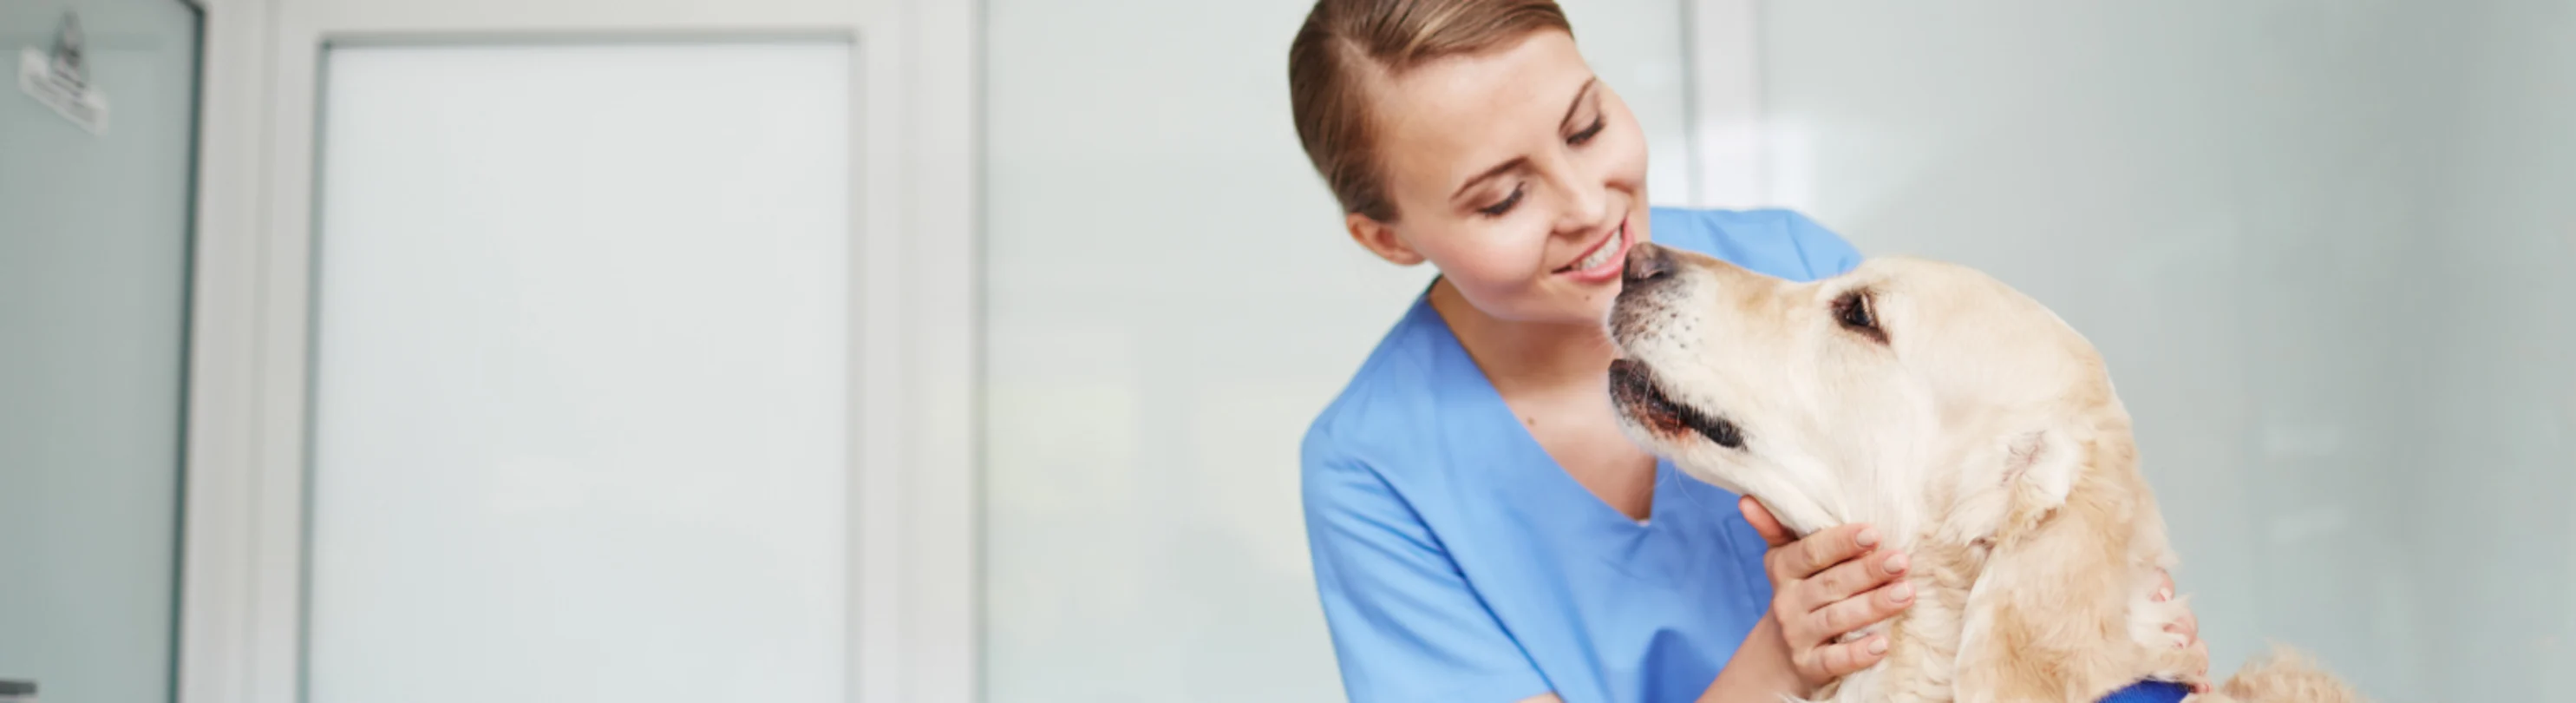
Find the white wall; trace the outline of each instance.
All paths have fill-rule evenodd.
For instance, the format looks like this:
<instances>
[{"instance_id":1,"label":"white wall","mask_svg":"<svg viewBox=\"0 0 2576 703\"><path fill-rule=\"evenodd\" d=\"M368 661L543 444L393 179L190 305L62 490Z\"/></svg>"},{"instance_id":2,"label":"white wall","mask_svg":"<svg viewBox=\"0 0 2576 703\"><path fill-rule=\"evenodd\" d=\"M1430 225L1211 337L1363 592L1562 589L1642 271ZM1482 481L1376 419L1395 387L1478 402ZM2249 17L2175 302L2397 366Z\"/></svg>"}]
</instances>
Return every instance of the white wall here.
<instances>
[{"instance_id":1,"label":"white wall","mask_svg":"<svg viewBox=\"0 0 2576 703\"><path fill-rule=\"evenodd\" d=\"M2052 306L2101 346L2138 425L2144 458L2186 562L2177 576L2194 601L2221 672L2273 640L2311 649L2374 695L2391 700L2562 700L2576 644L2566 642L2576 534L2568 526L2571 329L2576 298L2558 272L2570 261L2568 183L2575 161L2566 48L2576 35L2565 5L2199 1L2117 5L1995 1L1931 5L1892 1L1766 2L1763 46L1774 190L1875 254L1914 253L1983 267Z\"/></svg>"},{"instance_id":2,"label":"white wall","mask_svg":"<svg viewBox=\"0 0 2576 703\"><path fill-rule=\"evenodd\" d=\"M2425 402L2410 438L2417 446L2410 474L2399 479L2413 497L2406 523L2416 535L2390 558L2417 573L2424 605L2423 638L2415 651L2433 684L2415 700L2576 700L2576 602L2576 520L2567 506L2576 498L2576 324L2576 283L2567 272L2576 259L2576 117L2576 5L2499 0L2465 7L2456 25L2461 66L2449 83L2426 99L2447 111L2446 121L2432 132L2442 157L2426 165L2426 194L2438 225L2423 229L2413 251L2439 293L2423 325L2429 348L2419 359Z\"/></svg>"},{"instance_id":3,"label":"white wall","mask_svg":"<svg viewBox=\"0 0 2576 703\"><path fill-rule=\"evenodd\" d=\"M985 461L987 681L992 702L1337 700L1341 692L1310 574L1298 501L1297 446L1303 431L1430 275L1381 263L1347 240L1336 206L1300 152L1289 116L1286 48L1312 2L994 0L987 4ZM1688 197L1679 2L1586 0L1567 7L1588 59L1637 108L1650 136L1659 200Z\"/></svg>"}]
</instances>

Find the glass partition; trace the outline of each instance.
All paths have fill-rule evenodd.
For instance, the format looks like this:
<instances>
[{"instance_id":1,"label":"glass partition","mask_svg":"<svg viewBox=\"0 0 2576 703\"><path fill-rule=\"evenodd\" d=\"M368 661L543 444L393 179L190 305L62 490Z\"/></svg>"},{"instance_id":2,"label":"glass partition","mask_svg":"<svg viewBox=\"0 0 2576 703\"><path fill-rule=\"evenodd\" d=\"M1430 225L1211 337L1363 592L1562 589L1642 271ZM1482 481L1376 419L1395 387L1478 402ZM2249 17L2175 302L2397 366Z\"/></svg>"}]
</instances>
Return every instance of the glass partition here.
<instances>
[{"instance_id":1,"label":"glass partition","mask_svg":"<svg viewBox=\"0 0 2576 703\"><path fill-rule=\"evenodd\" d=\"M183 0L0 0L0 158L0 681L33 681L42 700L136 703L171 700L187 357L187 339L200 15ZM94 96L74 103L71 117L30 96L22 84L29 53L50 95ZM77 29L61 31L68 16Z\"/></svg>"}]
</instances>

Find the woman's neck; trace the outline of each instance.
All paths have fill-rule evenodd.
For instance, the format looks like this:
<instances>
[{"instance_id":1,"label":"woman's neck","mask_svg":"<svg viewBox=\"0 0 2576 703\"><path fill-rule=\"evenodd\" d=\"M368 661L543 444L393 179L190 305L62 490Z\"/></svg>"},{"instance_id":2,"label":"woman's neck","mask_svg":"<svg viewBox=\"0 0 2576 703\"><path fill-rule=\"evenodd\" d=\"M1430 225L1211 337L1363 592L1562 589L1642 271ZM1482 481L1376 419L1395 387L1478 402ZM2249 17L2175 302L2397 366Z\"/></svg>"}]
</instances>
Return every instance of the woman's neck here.
<instances>
[{"instance_id":1,"label":"woman's neck","mask_svg":"<svg viewBox=\"0 0 2576 703\"><path fill-rule=\"evenodd\" d=\"M1429 294L1430 302L1497 390L1508 396L1525 389L1563 389L1567 384L1598 383L1616 352L1601 324L1532 323L1499 319L1473 306L1448 280L1437 280Z\"/></svg>"}]
</instances>

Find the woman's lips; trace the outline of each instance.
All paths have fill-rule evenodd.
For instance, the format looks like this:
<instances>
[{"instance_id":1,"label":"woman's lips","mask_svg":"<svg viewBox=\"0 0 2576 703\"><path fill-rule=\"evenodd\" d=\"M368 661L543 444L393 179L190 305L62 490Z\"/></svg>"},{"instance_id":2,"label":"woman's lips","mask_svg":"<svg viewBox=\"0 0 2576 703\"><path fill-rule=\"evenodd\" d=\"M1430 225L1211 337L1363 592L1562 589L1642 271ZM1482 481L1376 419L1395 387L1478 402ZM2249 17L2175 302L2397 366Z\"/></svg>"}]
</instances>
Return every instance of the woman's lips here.
<instances>
[{"instance_id":1,"label":"woman's lips","mask_svg":"<svg viewBox=\"0 0 2576 703\"><path fill-rule=\"evenodd\" d=\"M1575 262L1559 269L1553 273L1570 277L1582 283L1602 283L1618 279L1625 260L1625 253L1634 245L1628 229L1629 219L1623 218L1619 225Z\"/></svg>"}]
</instances>

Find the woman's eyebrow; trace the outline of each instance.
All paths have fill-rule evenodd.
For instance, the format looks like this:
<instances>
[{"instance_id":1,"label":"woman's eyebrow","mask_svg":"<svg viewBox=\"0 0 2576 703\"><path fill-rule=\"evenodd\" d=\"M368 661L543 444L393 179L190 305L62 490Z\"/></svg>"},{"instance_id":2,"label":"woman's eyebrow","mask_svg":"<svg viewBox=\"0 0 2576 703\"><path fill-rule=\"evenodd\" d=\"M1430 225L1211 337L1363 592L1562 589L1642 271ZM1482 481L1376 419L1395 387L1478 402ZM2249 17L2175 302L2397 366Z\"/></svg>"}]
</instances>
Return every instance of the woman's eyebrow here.
<instances>
[{"instance_id":1,"label":"woman's eyebrow","mask_svg":"<svg viewBox=\"0 0 2576 703\"><path fill-rule=\"evenodd\" d=\"M1598 81L1597 76L1587 80L1578 91L1570 103L1566 114L1559 125L1561 129L1573 129L1573 122L1585 99L1597 85Z\"/></svg>"},{"instance_id":2,"label":"woman's eyebrow","mask_svg":"<svg viewBox=\"0 0 2576 703\"><path fill-rule=\"evenodd\" d=\"M1453 201L1462 197L1482 182L1526 166L1528 162L1527 157L1516 157L1491 167L1468 180L1451 196ZM1597 76L1587 79L1576 94L1560 124L1560 129L1571 129L1573 120L1583 104L1585 98L1592 93L1598 82Z\"/></svg>"},{"instance_id":3,"label":"woman's eyebrow","mask_svg":"<svg viewBox=\"0 0 2576 703\"><path fill-rule=\"evenodd\" d=\"M1481 183L1488 180L1524 167L1528 164L1528 158L1524 156L1510 159L1490 168L1467 180L1452 196L1453 202L1462 198Z\"/></svg>"}]
</instances>

